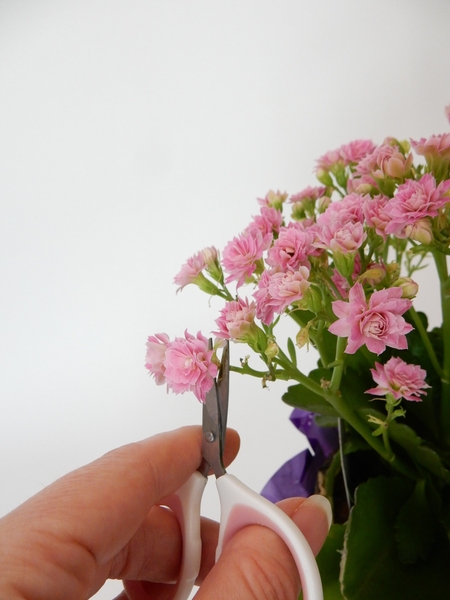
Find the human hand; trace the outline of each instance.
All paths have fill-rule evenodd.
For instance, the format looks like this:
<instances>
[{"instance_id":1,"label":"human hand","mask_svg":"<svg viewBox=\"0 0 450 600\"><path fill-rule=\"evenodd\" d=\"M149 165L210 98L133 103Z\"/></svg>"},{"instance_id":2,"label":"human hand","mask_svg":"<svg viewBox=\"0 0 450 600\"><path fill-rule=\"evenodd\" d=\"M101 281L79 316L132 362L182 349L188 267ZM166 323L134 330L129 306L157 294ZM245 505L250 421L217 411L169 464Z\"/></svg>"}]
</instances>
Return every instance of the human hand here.
<instances>
[{"instance_id":1,"label":"human hand","mask_svg":"<svg viewBox=\"0 0 450 600\"><path fill-rule=\"evenodd\" d=\"M78 600L90 598L108 578L124 579L125 591L116 600L167 600L172 597L180 563L182 542L177 520L168 509L158 506L158 502L178 489L201 463L201 428L185 427L113 451L92 463L65 476L32 498L0 521L0 597L12 600ZM219 526L211 520L202 519L202 564L198 583L202 583L197 599L238 597L247 600L259 598L297 598L300 582L295 564L284 543L277 535L264 527L252 526L238 532L225 548L216 566L213 562ZM302 530L315 553L319 550L326 536L329 525L326 500L314 497L307 499L290 499L279 504ZM239 442L236 432L228 430L225 458L227 465L237 453Z\"/></svg>"}]
</instances>

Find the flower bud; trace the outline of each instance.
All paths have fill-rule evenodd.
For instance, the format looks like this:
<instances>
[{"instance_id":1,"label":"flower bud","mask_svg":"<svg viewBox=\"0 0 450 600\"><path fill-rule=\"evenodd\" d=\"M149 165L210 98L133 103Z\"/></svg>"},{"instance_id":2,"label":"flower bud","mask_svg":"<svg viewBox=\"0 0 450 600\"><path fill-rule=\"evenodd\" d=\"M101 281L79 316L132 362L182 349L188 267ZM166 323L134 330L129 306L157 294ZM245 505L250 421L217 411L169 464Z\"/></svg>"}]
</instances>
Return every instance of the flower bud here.
<instances>
[{"instance_id":1,"label":"flower bud","mask_svg":"<svg viewBox=\"0 0 450 600\"><path fill-rule=\"evenodd\" d=\"M202 250L201 254L204 258L206 270L211 276L215 281L222 282L223 280L223 271L219 261L219 257L218 252L216 248L212 246L213 247L207 247Z\"/></svg>"},{"instance_id":2,"label":"flower bud","mask_svg":"<svg viewBox=\"0 0 450 600\"><path fill-rule=\"evenodd\" d=\"M323 213L328 207L331 203L331 198L328 196L321 196L317 201L316 205L319 213Z\"/></svg>"},{"instance_id":3,"label":"flower bud","mask_svg":"<svg viewBox=\"0 0 450 600\"><path fill-rule=\"evenodd\" d=\"M419 287L417 283L408 277L403 277L398 279L394 282L393 287L398 287L402 288L402 298L410 299L411 300L415 298L418 292Z\"/></svg>"},{"instance_id":4,"label":"flower bud","mask_svg":"<svg viewBox=\"0 0 450 600\"><path fill-rule=\"evenodd\" d=\"M276 355L277 357L278 351L279 353L279 348L277 344L273 338L268 341L268 343L264 353L267 358L270 363Z\"/></svg>"},{"instance_id":5,"label":"flower bud","mask_svg":"<svg viewBox=\"0 0 450 600\"><path fill-rule=\"evenodd\" d=\"M303 327L305 328L300 329L296 336L296 345L300 348L304 347L305 345L309 345L310 338L309 337L309 331L307 327Z\"/></svg>"},{"instance_id":6,"label":"flower bud","mask_svg":"<svg viewBox=\"0 0 450 600\"><path fill-rule=\"evenodd\" d=\"M423 218L418 221L412 225L405 226L405 232L406 236L410 239L418 242L425 245L430 245L433 240L433 235L431 221L427 218Z\"/></svg>"},{"instance_id":7,"label":"flower bud","mask_svg":"<svg viewBox=\"0 0 450 600\"><path fill-rule=\"evenodd\" d=\"M279 191L275 192L271 190L266 194L265 201L267 206L274 208L281 211L283 203L284 203L288 196L288 193L282 193Z\"/></svg>"},{"instance_id":8,"label":"flower bud","mask_svg":"<svg viewBox=\"0 0 450 600\"><path fill-rule=\"evenodd\" d=\"M388 276L388 277L391 281L397 279L399 279L398 278L400 274L400 265L397 263L393 262L386 265L386 272Z\"/></svg>"},{"instance_id":9,"label":"flower bud","mask_svg":"<svg viewBox=\"0 0 450 600\"><path fill-rule=\"evenodd\" d=\"M384 266L377 264L371 264L367 270L358 277L358 281L363 284L367 283L374 286L380 283L385 278L386 274L386 269Z\"/></svg>"},{"instance_id":10,"label":"flower bud","mask_svg":"<svg viewBox=\"0 0 450 600\"><path fill-rule=\"evenodd\" d=\"M372 193L375 188L370 183L364 182L357 185L355 191L358 194L362 195Z\"/></svg>"},{"instance_id":11,"label":"flower bud","mask_svg":"<svg viewBox=\"0 0 450 600\"><path fill-rule=\"evenodd\" d=\"M291 214L293 219L297 221L303 220L306 216L304 205L302 201L301 201L294 203L292 206L292 212Z\"/></svg>"},{"instance_id":12,"label":"flower bud","mask_svg":"<svg viewBox=\"0 0 450 600\"><path fill-rule=\"evenodd\" d=\"M333 259L336 267L340 274L347 278L353 274L356 255L355 253L351 252L345 254L338 251L334 251L333 254Z\"/></svg>"},{"instance_id":13,"label":"flower bud","mask_svg":"<svg viewBox=\"0 0 450 600\"><path fill-rule=\"evenodd\" d=\"M303 296L303 302L307 309L316 314L322 310L323 303L322 302L322 297L319 291L312 286L310 286L305 292Z\"/></svg>"},{"instance_id":14,"label":"flower bud","mask_svg":"<svg viewBox=\"0 0 450 600\"><path fill-rule=\"evenodd\" d=\"M324 185L328 187L332 187L333 185L333 181L327 169L319 168L316 171L316 176L319 181L320 182Z\"/></svg>"}]
</instances>

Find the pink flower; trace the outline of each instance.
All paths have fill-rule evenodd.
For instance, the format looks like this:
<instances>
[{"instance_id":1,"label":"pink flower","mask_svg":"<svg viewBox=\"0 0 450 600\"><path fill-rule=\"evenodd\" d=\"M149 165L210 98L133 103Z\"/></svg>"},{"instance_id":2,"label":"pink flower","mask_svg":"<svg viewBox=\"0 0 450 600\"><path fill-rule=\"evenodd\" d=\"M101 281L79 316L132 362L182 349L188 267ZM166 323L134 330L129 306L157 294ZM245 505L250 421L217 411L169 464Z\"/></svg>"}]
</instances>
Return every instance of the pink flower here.
<instances>
[{"instance_id":1,"label":"pink flower","mask_svg":"<svg viewBox=\"0 0 450 600\"><path fill-rule=\"evenodd\" d=\"M182 290L187 285L196 282L206 265L203 252L198 252L187 260L187 261L182 267L179 273L174 277L174 283L180 286L177 291Z\"/></svg>"},{"instance_id":2,"label":"pink flower","mask_svg":"<svg viewBox=\"0 0 450 600\"><path fill-rule=\"evenodd\" d=\"M388 235L392 233L399 237L405 237L404 229L409 225L414 225L416 222L425 217L435 217L438 213L440 207L450 201L450 180L442 182L436 187L436 182L434 178L431 174L424 174L419 181L412 180L408 180L403 184L399 186L396 194L385 207L385 211L391 217L391 222L386 226L385 231Z\"/></svg>"},{"instance_id":3,"label":"pink flower","mask_svg":"<svg viewBox=\"0 0 450 600\"><path fill-rule=\"evenodd\" d=\"M355 173L352 178L349 178L347 184L347 192L350 193L365 194L369 193L373 190L378 188L378 184L372 176L366 174L362 175Z\"/></svg>"},{"instance_id":4,"label":"pink flower","mask_svg":"<svg viewBox=\"0 0 450 600\"><path fill-rule=\"evenodd\" d=\"M445 107L444 112L449 123L450 123L450 105L449 105Z\"/></svg>"},{"instance_id":5,"label":"pink flower","mask_svg":"<svg viewBox=\"0 0 450 600\"><path fill-rule=\"evenodd\" d=\"M263 235L263 236L269 233L278 233L279 230L283 221L283 216L281 212L275 208L263 206L259 215L253 217L253 220L245 231L247 232L254 228L259 229Z\"/></svg>"},{"instance_id":6,"label":"pink flower","mask_svg":"<svg viewBox=\"0 0 450 600\"><path fill-rule=\"evenodd\" d=\"M256 316L266 325L270 325L273 321L275 313L281 314L290 305L302 299L305 293L310 288L309 275L309 269L303 266L295 271L290 268L285 272L278 270L264 271L258 282L258 288L253 295L256 301Z\"/></svg>"},{"instance_id":7,"label":"pink flower","mask_svg":"<svg viewBox=\"0 0 450 600\"><path fill-rule=\"evenodd\" d=\"M165 369L164 364L166 351L170 343L169 337L165 333L161 333L154 336L148 336L147 346L146 361L145 366L154 377L157 385L162 385L165 381Z\"/></svg>"},{"instance_id":8,"label":"pink flower","mask_svg":"<svg viewBox=\"0 0 450 600\"><path fill-rule=\"evenodd\" d=\"M249 303L247 299L238 298L237 301L227 302L224 308L221 310L219 318L215 321L219 328L219 331L214 333L219 337L225 339L231 339L243 341L252 331L255 327L254 321L256 313L256 305L254 301Z\"/></svg>"},{"instance_id":9,"label":"pink flower","mask_svg":"<svg viewBox=\"0 0 450 600\"><path fill-rule=\"evenodd\" d=\"M383 178L387 176L399 179L403 178L409 171L412 163L413 157L410 153L406 158L400 151L398 145L386 139L383 144L379 146L369 155L359 162L356 168L356 173L363 175L372 175L377 178Z\"/></svg>"},{"instance_id":10,"label":"pink flower","mask_svg":"<svg viewBox=\"0 0 450 600\"><path fill-rule=\"evenodd\" d=\"M428 162L438 157L443 158L450 158L450 132L445 134L435 135L430 136L428 139L422 138L417 141L411 140L411 144L415 151L419 155L423 155Z\"/></svg>"},{"instance_id":11,"label":"pink flower","mask_svg":"<svg viewBox=\"0 0 450 600\"><path fill-rule=\"evenodd\" d=\"M305 230L301 227L294 226L281 228L279 235L270 249L266 260L267 264L273 267L281 267L284 271L288 266L294 269L301 265L309 266L308 256L316 249L311 247L316 237L311 231Z\"/></svg>"},{"instance_id":12,"label":"pink flower","mask_svg":"<svg viewBox=\"0 0 450 600\"><path fill-rule=\"evenodd\" d=\"M363 203L367 197L356 193L351 193L341 200L330 203L325 212L318 217L317 222L318 226L327 225L331 225L337 222L345 224L349 223L364 223Z\"/></svg>"},{"instance_id":13,"label":"pink flower","mask_svg":"<svg viewBox=\"0 0 450 600\"><path fill-rule=\"evenodd\" d=\"M327 188L323 186L318 187L308 187L298 193L291 196L289 200L290 203L296 203L305 200L314 201L321 197L325 194Z\"/></svg>"},{"instance_id":14,"label":"pink flower","mask_svg":"<svg viewBox=\"0 0 450 600\"><path fill-rule=\"evenodd\" d=\"M271 275L277 271L274 270L272 271L264 271L258 281L257 290L252 294L256 301L256 316L266 325L270 325L273 321L275 309L273 305L271 304L272 298L269 292L269 287L271 279Z\"/></svg>"},{"instance_id":15,"label":"pink flower","mask_svg":"<svg viewBox=\"0 0 450 600\"><path fill-rule=\"evenodd\" d=\"M370 351L379 354L385 350L386 346L399 349L407 349L407 343L405 335L414 328L407 323L401 315L413 305L411 300L401 298L402 292L401 288L395 287L372 292L368 304L362 285L357 283L350 289L348 302L339 300L332 302L332 309L339 319L330 325L329 332L341 337L349 337L345 353L354 354L364 343Z\"/></svg>"},{"instance_id":16,"label":"pink flower","mask_svg":"<svg viewBox=\"0 0 450 600\"><path fill-rule=\"evenodd\" d=\"M327 171L330 170L335 166L339 164L343 164L339 149L335 149L337 150L329 151L317 159L316 164L317 162L316 171L323 170Z\"/></svg>"},{"instance_id":17,"label":"pink flower","mask_svg":"<svg viewBox=\"0 0 450 600\"><path fill-rule=\"evenodd\" d=\"M356 140L342 146L339 151L341 156L345 163L345 164L356 163L362 160L366 156L374 151L376 145L370 140Z\"/></svg>"},{"instance_id":18,"label":"pink flower","mask_svg":"<svg viewBox=\"0 0 450 600\"><path fill-rule=\"evenodd\" d=\"M379 363L375 363L375 369L371 369L372 376L377 386L368 390L367 393L379 396L384 396L389 393L397 400L403 397L405 400L414 401L421 401L420 395L428 395L424 390L430 387L425 381L426 371L417 365L408 364L397 357L392 357L383 365Z\"/></svg>"},{"instance_id":19,"label":"pink flower","mask_svg":"<svg viewBox=\"0 0 450 600\"><path fill-rule=\"evenodd\" d=\"M271 298L270 302L273 308L276 313L282 314L288 306L302 299L305 293L311 285L308 280L310 272L307 267L302 266L296 271L290 269L286 272L278 272L273 274L270 279L268 291Z\"/></svg>"},{"instance_id":20,"label":"pink flower","mask_svg":"<svg viewBox=\"0 0 450 600\"><path fill-rule=\"evenodd\" d=\"M199 400L204 402L207 393L212 387L214 378L217 374L217 365L212 361L213 351L208 349L208 340L199 332L194 336L185 331L185 338L180 337L169 343L165 353L164 366L164 375L169 389L176 393L183 393L191 390Z\"/></svg>"},{"instance_id":21,"label":"pink flower","mask_svg":"<svg viewBox=\"0 0 450 600\"><path fill-rule=\"evenodd\" d=\"M335 221L329 225L323 225L318 232L319 240L315 242L315 247L328 249L334 252L338 252L342 254L348 254L355 253L363 244L367 236L361 223L356 223L348 222L343 224L339 221Z\"/></svg>"},{"instance_id":22,"label":"pink flower","mask_svg":"<svg viewBox=\"0 0 450 600\"><path fill-rule=\"evenodd\" d=\"M226 283L237 280L238 287L244 284L245 280L251 276L257 267L257 263L262 257L264 251L269 247L272 240L272 233L263 234L255 228L245 232L238 237L233 238L233 240L227 244L223 252L223 258L222 263L225 269L229 274Z\"/></svg>"},{"instance_id":23,"label":"pink flower","mask_svg":"<svg viewBox=\"0 0 450 600\"><path fill-rule=\"evenodd\" d=\"M324 171L330 171L334 172L346 166L357 163L374 150L375 146L371 140L356 140L341 146L340 148L326 153L317 160L316 173L320 181L321 179L320 175Z\"/></svg>"},{"instance_id":24,"label":"pink flower","mask_svg":"<svg viewBox=\"0 0 450 600\"><path fill-rule=\"evenodd\" d=\"M386 196L380 194L374 197L366 196L363 206L363 209L366 221L369 226L375 229L376 233L386 240L387 236L385 230L391 219L390 215L386 211L386 207L390 199Z\"/></svg>"},{"instance_id":25,"label":"pink flower","mask_svg":"<svg viewBox=\"0 0 450 600\"><path fill-rule=\"evenodd\" d=\"M450 158L450 133L438 135L432 135L429 139L422 138L418 141L411 140L411 144L417 154L424 156L428 166L435 176L438 181L447 178L449 174Z\"/></svg>"}]
</instances>

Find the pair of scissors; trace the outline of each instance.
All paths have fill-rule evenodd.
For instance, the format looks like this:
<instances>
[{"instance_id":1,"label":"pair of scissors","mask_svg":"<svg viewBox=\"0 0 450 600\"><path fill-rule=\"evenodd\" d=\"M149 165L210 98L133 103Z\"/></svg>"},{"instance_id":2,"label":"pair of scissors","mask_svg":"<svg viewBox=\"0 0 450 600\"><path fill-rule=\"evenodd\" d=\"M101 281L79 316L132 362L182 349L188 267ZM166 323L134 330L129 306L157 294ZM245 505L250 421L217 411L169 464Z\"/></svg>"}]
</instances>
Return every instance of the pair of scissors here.
<instances>
[{"instance_id":1,"label":"pair of scissors","mask_svg":"<svg viewBox=\"0 0 450 600\"><path fill-rule=\"evenodd\" d=\"M226 472L223 463L223 454L226 430L229 393L229 342L226 341L222 354L220 369L211 389L207 394L203 407L202 463L199 468L178 491L161 502L174 512L179 522L183 540L182 562L174 600L186 600L191 592L200 569L201 554L200 513L201 500L210 470L214 472L221 505L221 513L218 543L216 551L216 563L226 543L240 530L247 525L256 524L266 526L275 532L283 539L293 556L300 575L304 600L323 600L323 592L318 567L311 549L303 535L290 518L278 507L249 488L233 475Z\"/></svg>"}]
</instances>

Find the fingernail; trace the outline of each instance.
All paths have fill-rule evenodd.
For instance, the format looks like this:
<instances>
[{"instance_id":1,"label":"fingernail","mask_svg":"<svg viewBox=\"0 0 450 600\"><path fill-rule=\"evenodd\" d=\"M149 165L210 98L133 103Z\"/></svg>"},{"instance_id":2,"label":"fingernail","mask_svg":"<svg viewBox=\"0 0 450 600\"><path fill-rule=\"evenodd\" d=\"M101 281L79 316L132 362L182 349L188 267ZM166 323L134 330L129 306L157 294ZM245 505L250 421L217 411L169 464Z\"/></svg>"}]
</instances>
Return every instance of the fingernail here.
<instances>
[{"instance_id":1,"label":"fingernail","mask_svg":"<svg viewBox=\"0 0 450 600\"><path fill-rule=\"evenodd\" d=\"M320 508L325 513L327 520L328 525L328 529L330 528L332 523L333 519L331 504L325 496L319 495L312 495L306 499L302 506L309 504Z\"/></svg>"}]
</instances>

